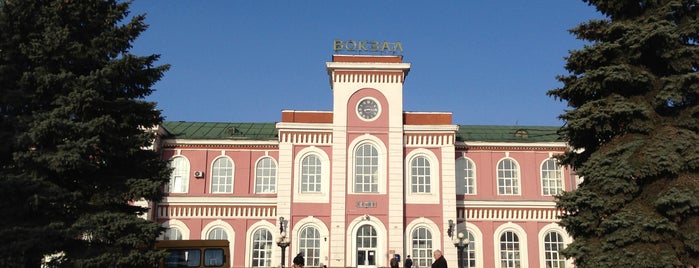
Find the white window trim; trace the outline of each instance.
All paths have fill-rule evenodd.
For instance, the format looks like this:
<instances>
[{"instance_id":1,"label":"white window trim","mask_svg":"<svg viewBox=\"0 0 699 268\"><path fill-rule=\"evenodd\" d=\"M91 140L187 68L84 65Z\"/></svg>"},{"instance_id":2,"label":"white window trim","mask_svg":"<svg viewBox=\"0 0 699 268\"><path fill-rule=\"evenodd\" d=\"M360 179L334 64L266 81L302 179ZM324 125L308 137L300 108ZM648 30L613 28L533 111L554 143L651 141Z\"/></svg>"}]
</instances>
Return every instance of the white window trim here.
<instances>
[{"instance_id":1,"label":"white window trim","mask_svg":"<svg viewBox=\"0 0 699 268\"><path fill-rule=\"evenodd\" d=\"M462 225L466 224L466 231L472 233L476 242L475 254L476 264L477 268L484 268L483 246L484 242L483 235L479 228L472 224L468 224L465 222L458 224L457 230L461 230L463 229Z\"/></svg>"},{"instance_id":2,"label":"white window trim","mask_svg":"<svg viewBox=\"0 0 699 268\"><path fill-rule=\"evenodd\" d=\"M321 149L314 146L310 146L299 151L294 158L294 187L293 200L294 202L309 203L329 203L330 166L330 161L328 155ZM321 162L321 192L301 192L301 161L309 154L317 155Z\"/></svg>"},{"instance_id":3,"label":"white window trim","mask_svg":"<svg viewBox=\"0 0 699 268\"><path fill-rule=\"evenodd\" d=\"M277 161L277 160L270 156L266 155L257 159L254 166L254 184L253 189L255 192L255 194L276 194L278 189L279 173L279 165ZM272 160L272 161L275 165L275 174L276 172L275 179L275 189L273 192L267 193L261 192L263 193L258 193L257 190L257 169L258 165L262 160L268 158Z\"/></svg>"},{"instance_id":4,"label":"white window trim","mask_svg":"<svg viewBox=\"0 0 699 268\"><path fill-rule=\"evenodd\" d=\"M522 186L521 188L522 180L522 175L521 165L513 158L509 157L505 157L501 159L500 159L495 166L496 188L496 194L499 196L521 196L523 191ZM503 194L499 192L500 187L499 178L500 180L499 173L499 164L505 160L510 160L514 162L517 166L517 187L518 193L516 194Z\"/></svg>"},{"instance_id":5,"label":"white window trim","mask_svg":"<svg viewBox=\"0 0 699 268\"><path fill-rule=\"evenodd\" d=\"M252 267L252 259L253 255L252 248L253 238L253 234L257 231L261 229L265 229L269 231L272 235L272 246L271 263L273 267L276 267L276 262L280 260L281 254L281 248L276 245L275 241L280 235L278 231L279 229L275 225L268 221L264 220L253 223L248 229L246 233L245 244L245 261L246 267ZM235 263L234 262L235 255L231 253L231 264ZM234 248L231 244L231 251L232 253Z\"/></svg>"},{"instance_id":6,"label":"white window trim","mask_svg":"<svg viewBox=\"0 0 699 268\"><path fill-rule=\"evenodd\" d=\"M348 193L355 194L386 194L387 173L386 168L387 154L387 150L383 142L378 138L369 134L360 136L353 140L348 147L347 166L348 171L347 184ZM360 192L362 193L355 192L354 183L355 185L355 152L358 146L365 144L365 143L369 143L377 149L378 153L378 176L377 180L378 186L378 193L368 193Z\"/></svg>"},{"instance_id":7,"label":"white window trim","mask_svg":"<svg viewBox=\"0 0 699 268\"><path fill-rule=\"evenodd\" d=\"M560 227L557 223L551 223L541 228L538 234L539 261L542 267L545 265L545 250L544 245L545 239L545 235L549 232L553 231L558 233L563 237L564 248L568 246L573 240L564 229ZM573 258L565 259L566 267L573 267Z\"/></svg>"},{"instance_id":8,"label":"white window trim","mask_svg":"<svg viewBox=\"0 0 699 268\"><path fill-rule=\"evenodd\" d=\"M208 177L209 177L209 193L218 195L219 194L232 194L234 191L235 185L235 181L236 165L232 158L226 155L222 155L215 158L211 161L210 168L211 171ZM214 163L218 160L223 158L227 158L226 159L230 160L231 164L232 173L231 174L231 188L230 192L213 192L213 187Z\"/></svg>"},{"instance_id":9,"label":"white window trim","mask_svg":"<svg viewBox=\"0 0 699 268\"><path fill-rule=\"evenodd\" d=\"M460 159L464 159L468 162L469 160L473 167L473 172L472 170L473 176L473 192L471 193L464 193L467 191L463 190L464 194L462 195L477 195L478 191L477 182L477 168L475 162L471 158L464 156L459 157L455 160L455 168L458 164L456 162ZM464 180L464 178L456 178L458 183L458 180ZM463 186L466 187L466 183L464 183ZM458 191L457 189L457 194L461 194ZM455 172L456 175L459 172Z\"/></svg>"},{"instance_id":10,"label":"white window trim","mask_svg":"<svg viewBox=\"0 0 699 268\"><path fill-rule=\"evenodd\" d=\"M539 166L539 181L541 193L542 196L555 196L553 195L545 195L544 193L543 180L544 179L542 175L543 171L544 163L545 163L549 160L553 160L559 168L558 172L560 177L561 189L563 192L566 188L564 176L564 166L560 165L559 161L554 158L548 158L541 161L541 162Z\"/></svg>"},{"instance_id":11,"label":"white window trim","mask_svg":"<svg viewBox=\"0 0 699 268\"><path fill-rule=\"evenodd\" d=\"M514 233L518 236L520 249L520 260L521 264L520 268L528 268L529 261L528 256L529 258L527 246L528 242L527 236L525 230L520 226L511 222L507 222L499 226L494 232L493 240L494 242L494 259L496 268L502 268L500 258L500 238L504 232L510 231Z\"/></svg>"},{"instance_id":12,"label":"white window trim","mask_svg":"<svg viewBox=\"0 0 699 268\"><path fill-rule=\"evenodd\" d=\"M424 217L420 217L410 222L406 227L404 235L405 247L406 247L405 252L406 255L412 255L413 248L412 247L412 234L416 229L420 227L424 227L429 229L432 235L432 244L433 246L432 251L440 248L442 244L442 239L441 239L444 235L438 225L431 220Z\"/></svg>"},{"instance_id":13,"label":"white window trim","mask_svg":"<svg viewBox=\"0 0 699 268\"><path fill-rule=\"evenodd\" d=\"M292 231L293 234L292 237L296 237L294 245L295 251L292 252L300 252L300 233L303 228L308 227L314 227L319 231L321 239L320 252L320 266L327 265L329 264L329 245L328 241L329 237L329 232L327 227L324 222L319 219L312 216L308 216L300 220L293 226Z\"/></svg>"},{"instance_id":14,"label":"white window trim","mask_svg":"<svg viewBox=\"0 0 699 268\"><path fill-rule=\"evenodd\" d=\"M380 252L388 252L387 232L386 228L378 218L367 215L364 215L357 217L348 224L348 231L349 239L346 239L346 249L350 250L350 261L346 262L345 266L357 267L357 233L360 227L364 225L369 225L373 226L377 233L377 251L376 262L378 266L383 263L387 263L388 261L387 254L380 254ZM366 216L368 216L368 221L366 217Z\"/></svg>"},{"instance_id":15,"label":"white window trim","mask_svg":"<svg viewBox=\"0 0 699 268\"><path fill-rule=\"evenodd\" d=\"M172 192L169 186L170 181L173 179L173 177L170 177L170 180L166 186L167 190L166 193L179 194L188 193L189 188L189 184L191 176L191 165L190 161L186 156L179 154L173 156L169 159L170 163L173 159L177 158L181 158L185 160L186 166L184 174L186 174L186 176L183 180L184 186L183 184L184 190L185 191L179 192ZM171 176L173 175L175 174L171 174Z\"/></svg>"},{"instance_id":16,"label":"white window trim","mask_svg":"<svg viewBox=\"0 0 699 268\"><path fill-rule=\"evenodd\" d=\"M179 230L182 235L182 239L185 240L189 240L190 238L190 230L185 223L179 220L175 219L170 219L162 224L162 227L167 228L173 228ZM158 240L163 240L164 238L164 233L165 235L164 231L158 238Z\"/></svg>"},{"instance_id":17,"label":"white window trim","mask_svg":"<svg viewBox=\"0 0 699 268\"><path fill-rule=\"evenodd\" d=\"M229 263L233 263L234 254L235 250L235 231L232 226L228 223L219 219L210 222L202 228L201 239L208 239L208 233L215 228L221 228L226 231L227 239L229 243L229 255L231 259Z\"/></svg>"},{"instance_id":18,"label":"white window trim","mask_svg":"<svg viewBox=\"0 0 699 268\"><path fill-rule=\"evenodd\" d=\"M439 183L441 182L440 171L440 164L437 157L432 151L422 148L414 149L406 155L404 164L405 168L405 184L404 191L406 204L438 204L440 201L440 190ZM412 160L419 156L426 157L430 163L430 186L431 190L430 193L413 193L412 190L412 165L411 167Z\"/></svg>"}]
</instances>

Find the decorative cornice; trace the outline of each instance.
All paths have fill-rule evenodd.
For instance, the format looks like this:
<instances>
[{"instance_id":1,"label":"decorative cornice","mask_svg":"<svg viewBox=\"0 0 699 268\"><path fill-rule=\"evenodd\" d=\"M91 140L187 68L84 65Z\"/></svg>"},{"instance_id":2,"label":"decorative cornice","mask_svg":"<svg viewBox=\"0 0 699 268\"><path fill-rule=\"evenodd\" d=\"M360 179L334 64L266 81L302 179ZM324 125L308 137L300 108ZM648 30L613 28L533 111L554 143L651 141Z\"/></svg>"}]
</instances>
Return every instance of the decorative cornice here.
<instances>
[{"instance_id":1,"label":"decorative cornice","mask_svg":"<svg viewBox=\"0 0 699 268\"><path fill-rule=\"evenodd\" d=\"M392 71L333 71L332 78L334 83L404 83L404 74L402 71L398 72Z\"/></svg>"},{"instance_id":2,"label":"decorative cornice","mask_svg":"<svg viewBox=\"0 0 699 268\"><path fill-rule=\"evenodd\" d=\"M303 144L324 145L331 145L333 136L331 132L280 132L280 142L283 143Z\"/></svg>"},{"instance_id":3,"label":"decorative cornice","mask_svg":"<svg viewBox=\"0 0 699 268\"><path fill-rule=\"evenodd\" d=\"M450 134L408 134L404 135L405 146L437 146L452 145L454 140L454 133Z\"/></svg>"},{"instance_id":4,"label":"decorative cornice","mask_svg":"<svg viewBox=\"0 0 699 268\"><path fill-rule=\"evenodd\" d=\"M239 219L243 218L250 219L273 219L277 217L277 210L276 206L241 206L219 205L165 205L159 204L157 207L157 218L161 219L182 218L204 218L227 219Z\"/></svg>"},{"instance_id":5,"label":"decorative cornice","mask_svg":"<svg viewBox=\"0 0 699 268\"><path fill-rule=\"evenodd\" d=\"M533 221L556 222L558 221L563 212L555 208L457 208L457 218L467 221Z\"/></svg>"},{"instance_id":6,"label":"decorative cornice","mask_svg":"<svg viewBox=\"0 0 699 268\"><path fill-rule=\"evenodd\" d=\"M262 150L274 150L278 149L278 144L226 144L203 144L205 143L199 144L189 144L167 143L162 144L162 148L177 148L200 149L215 149L213 148L222 149L239 149Z\"/></svg>"}]
</instances>

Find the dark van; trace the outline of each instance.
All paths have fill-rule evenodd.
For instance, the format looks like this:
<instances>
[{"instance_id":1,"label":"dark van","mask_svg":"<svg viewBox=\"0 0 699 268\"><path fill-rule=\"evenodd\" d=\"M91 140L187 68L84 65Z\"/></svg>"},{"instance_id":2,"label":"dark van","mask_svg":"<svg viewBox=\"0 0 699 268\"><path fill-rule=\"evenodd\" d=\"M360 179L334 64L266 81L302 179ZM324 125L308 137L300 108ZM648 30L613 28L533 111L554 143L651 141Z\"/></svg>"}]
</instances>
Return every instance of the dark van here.
<instances>
[{"instance_id":1,"label":"dark van","mask_svg":"<svg viewBox=\"0 0 699 268\"><path fill-rule=\"evenodd\" d=\"M164 240L156 242L156 248L165 250L169 254L159 264L159 268L180 267L230 267L229 244L228 240Z\"/></svg>"}]
</instances>

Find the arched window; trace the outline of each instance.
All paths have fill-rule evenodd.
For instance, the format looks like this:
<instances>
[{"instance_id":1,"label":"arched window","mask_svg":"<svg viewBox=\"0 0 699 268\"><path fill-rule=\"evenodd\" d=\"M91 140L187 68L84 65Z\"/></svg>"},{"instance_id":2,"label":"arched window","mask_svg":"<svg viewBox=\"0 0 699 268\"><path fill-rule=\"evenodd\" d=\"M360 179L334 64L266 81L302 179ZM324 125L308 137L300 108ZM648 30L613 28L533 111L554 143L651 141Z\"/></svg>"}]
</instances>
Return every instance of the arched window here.
<instances>
[{"instance_id":1,"label":"arched window","mask_svg":"<svg viewBox=\"0 0 699 268\"><path fill-rule=\"evenodd\" d=\"M228 240L226 231L222 228L218 227L213 229L208 233L207 239L212 240Z\"/></svg>"},{"instance_id":2,"label":"arched window","mask_svg":"<svg viewBox=\"0 0 699 268\"><path fill-rule=\"evenodd\" d=\"M542 163L541 168L542 195L556 195L562 192L563 188L562 172L560 166L555 159L548 159Z\"/></svg>"},{"instance_id":3,"label":"arched window","mask_svg":"<svg viewBox=\"0 0 699 268\"><path fill-rule=\"evenodd\" d=\"M163 237L164 240L182 240L183 238L183 236L180 230L176 228L172 227L165 229L165 231Z\"/></svg>"},{"instance_id":4,"label":"arched window","mask_svg":"<svg viewBox=\"0 0 699 268\"><path fill-rule=\"evenodd\" d=\"M233 161L226 157L221 157L214 160L212 167L211 184L211 193L232 193L233 183Z\"/></svg>"},{"instance_id":5,"label":"arched window","mask_svg":"<svg viewBox=\"0 0 699 268\"><path fill-rule=\"evenodd\" d=\"M433 254L432 237L431 233L429 229L425 227L417 227L412 233L412 253L411 255L415 266L420 267L428 267L432 265L433 259Z\"/></svg>"},{"instance_id":6,"label":"arched window","mask_svg":"<svg viewBox=\"0 0 699 268\"><path fill-rule=\"evenodd\" d=\"M465 249L465 253L461 255L463 256L463 263L465 267L476 267L477 262L476 259L476 249L478 241L475 240L475 235L471 232L467 232L468 240L469 238L469 243L467 249Z\"/></svg>"},{"instance_id":7,"label":"arched window","mask_svg":"<svg viewBox=\"0 0 699 268\"><path fill-rule=\"evenodd\" d=\"M471 195L476 193L475 164L469 159L462 157L456 160L456 185L457 183L456 192L457 194L462 195L464 194Z\"/></svg>"},{"instance_id":8,"label":"arched window","mask_svg":"<svg viewBox=\"0 0 699 268\"><path fill-rule=\"evenodd\" d=\"M313 154L309 154L303 158L301 165L301 189L300 189L302 193L317 192L321 192L322 180L322 164L320 159L317 155Z\"/></svg>"},{"instance_id":9,"label":"arched window","mask_svg":"<svg viewBox=\"0 0 699 268\"><path fill-rule=\"evenodd\" d=\"M274 161L271 157L264 157L258 161L256 168L255 193L276 193L277 169L276 163Z\"/></svg>"},{"instance_id":10,"label":"arched window","mask_svg":"<svg viewBox=\"0 0 699 268\"><path fill-rule=\"evenodd\" d=\"M173 170L170 177L170 180L167 186L166 192L175 193L186 193L188 190L189 175L190 169L190 165L187 159L183 157L175 157L170 160L169 165Z\"/></svg>"},{"instance_id":11,"label":"arched window","mask_svg":"<svg viewBox=\"0 0 699 268\"><path fill-rule=\"evenodd\" d=\"M565 268L565 258L559 253L564 247L563 237L559 233L552 231L546 234L544 238L544 253L545 267L550 268Z\"/></svg>"},{"instance_id":12,"label":"arched window","mask_svg":"<svg viewBox=\"0 0 699 268\"><path fill-rule=\"evenodd\" d=\"M501 235L500 240L500 258L501 268L517 268L521 267L521 263L520 248L519 239L516 233L510 231L506 231Z\"/></svg>"},{"instance_id":13,"label":"arched window","mask_svg":"<svg viewBox=\"0 0 699 268\"><path fill-rule=\"evenodd\" d=\"M431 169L430 161L426 157L422 156L418 156L413 158L410 165L411 171L411 189L412 193L431 193Z\"/></svg>"},{"instance_id":14,"label":"arched window","mask_svg":"<svg viewBox=\"0 0 699 268\"><path fill-rule=\"evenodd\" d=\"M518 164L514 160L510 159L502 159L498 164L497 170L498 184L498 194L503 195L517 195L521 192L519 190L520 180L520 175Z\"/></svg>"},{"instance_id":15,"label":"arched window","mask_svg":"<svg viewBox=\"0 0 699 268\"><path fill-rule=\"evenodd\" d=\"M271 232L266 229L260 229L254 232L252 242L252 267L272 267L272 248L273 238Z\"/></svg>"},{"instance_id":16,"label":"arched window","mask_svg":"<svg viewBox=\"0 0 699 268\"><path fill-rule=\"evenodd\" d=\"M379 158L378 151L372 144L364 143L366 144L359 145L355 151L354 168L354 192L359 193L378 193L378 188Z\"/></svg>"},{"instance_id":17,"label":"arched window","mask_svg":"<svg viewBox=\"0 0 699 268\"><path fill-rule=\"evenodd\" d=\"M311 227L306 227L301 230L300 234L299 247L300 251L304 253L305 262L305 266L312 267L320 267L320 238L320 233L317 228Z\"/></svg>"},{"instance_id":18,"label":"arched window","mask_svg":"<svg viewBox=\"0 0 699 268\"><path fill-rule=\"evenodd\" d=\"M374 266L378 263L376 257L378 242L378 238L376 230L373 226L369 225L362 225L358 230L356 236L357 255L356 256L356 266L362 266L367 265Z\"/></svg>"}]
</instances>

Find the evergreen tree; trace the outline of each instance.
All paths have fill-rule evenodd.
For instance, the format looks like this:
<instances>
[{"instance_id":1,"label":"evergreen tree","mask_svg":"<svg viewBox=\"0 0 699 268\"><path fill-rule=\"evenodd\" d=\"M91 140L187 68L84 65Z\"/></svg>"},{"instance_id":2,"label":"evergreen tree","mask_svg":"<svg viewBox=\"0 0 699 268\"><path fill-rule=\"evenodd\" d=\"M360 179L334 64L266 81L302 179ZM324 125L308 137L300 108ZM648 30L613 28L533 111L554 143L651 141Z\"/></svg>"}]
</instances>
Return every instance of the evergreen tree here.
<instances>
[{"instance_id":1,"label":"evergreen tree","mask_svg":"<svg viewBox=\"0 0 699 268\"><path fill-rule=\"evenodd\" d=\"M154 135L151 130L163 121L154 104L143 99L152 93L152 85L161 78L169 66L154 66L159 56L136 56L129 53L132 41L146 29L143 16L135 16L127 21L129 3L113 0L0 0L0 195L3 199L0 205L0 267L37 267L46 254L56 254L55 266L76 267L152 267L163 254L153 249L154 240L162 230L158 224L139 217L147 210L133 204L133 200L161 200L162 194L161 185L168 181L169 171L166 163L150 148Z\"/></svg>"},{"instance_id":2,"label":"evergreen tree","mask_svg":"<svg viewBox=\"0 0 699 268\"><path fill-rule=\"evenodd\" d=\"M575 240L563 253L568 257L573 257L578 267L699 267L699 73L699 4L697 0L584 0L607 18L587 21L570 31L580 39L589 41L589 45L570 53L565 67L571 73L558 78L564 85L547 93L566 102L571 109L559 117L566 121L560 132L572 148L562 157L564 163L571 165L583 180L578 189L558 197L557 206L565 212L560 223Z\"/></svg>"}]
</instances>

